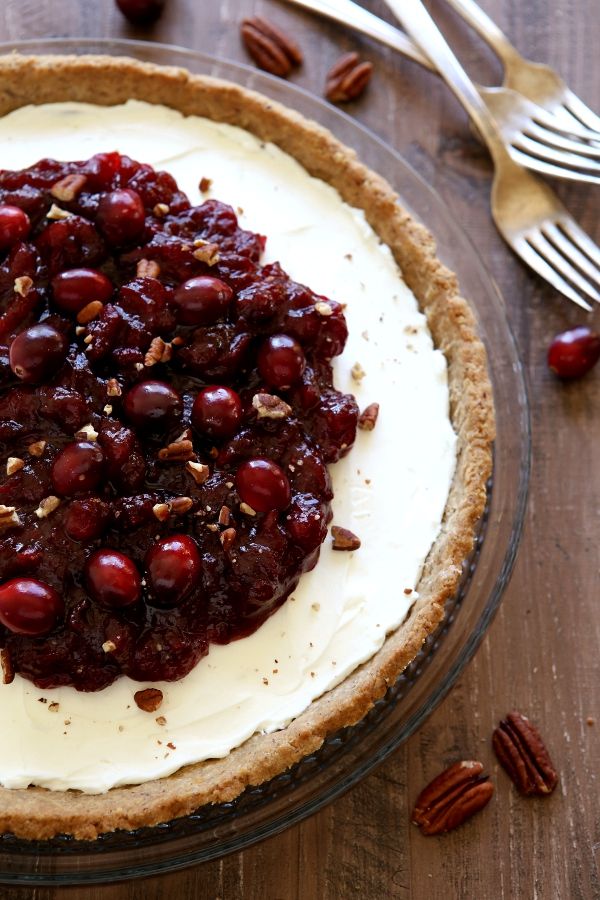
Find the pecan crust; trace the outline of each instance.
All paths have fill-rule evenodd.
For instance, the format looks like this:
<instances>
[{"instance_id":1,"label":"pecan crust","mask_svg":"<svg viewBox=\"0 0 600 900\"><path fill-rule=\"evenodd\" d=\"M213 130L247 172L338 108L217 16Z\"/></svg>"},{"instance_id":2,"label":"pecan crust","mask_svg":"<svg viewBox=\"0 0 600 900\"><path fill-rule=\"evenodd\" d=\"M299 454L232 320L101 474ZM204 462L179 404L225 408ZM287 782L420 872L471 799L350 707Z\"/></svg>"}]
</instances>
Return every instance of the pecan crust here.
<instances>
[{"instance_id":1,"label":"pecan crust","mask_svg":"<svg viewBox=\"0 0 600 900\"><path fill-rule=\"evenodd\" d=\"M488 777L483 775L483 765L477 761L459 761L442 772L426 786L417 799L412 816L413 823L419 827L422 833L427 836L440 834L457 828L486 806L493 794L494 788Z\"/></svg>"},{"instance_id":2,"label":"pecan crust","mask_svg":"<svg viewBox=\"0 0 600 900\"><path fill-rule=\"evenodd\" d=\"M531 723L527 717L516 711L512 711L499 724L492 735L492 745L499 761L518 789L525 796L535 795L543 796L553 792L558 782L558 776L538 729Z\"/></svg>"}]
</instances>

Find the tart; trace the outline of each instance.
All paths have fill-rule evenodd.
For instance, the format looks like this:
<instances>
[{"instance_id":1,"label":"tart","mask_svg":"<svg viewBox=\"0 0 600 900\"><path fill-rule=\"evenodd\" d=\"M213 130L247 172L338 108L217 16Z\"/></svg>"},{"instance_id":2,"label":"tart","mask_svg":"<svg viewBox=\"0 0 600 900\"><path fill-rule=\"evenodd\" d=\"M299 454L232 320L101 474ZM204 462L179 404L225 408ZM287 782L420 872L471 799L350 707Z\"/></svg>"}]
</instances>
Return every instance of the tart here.
<instances>
[{"instance_id":1,"label":"tart","mask_svg":"<svg viewBox=\"0 0 600 900\"><path fill-rule=\"evenodd\" d=\"M433 241L429 234L402 209L389 186L355 159L354 153L338 143L328 132L264 97L228 83L127 60L104 58L13 58L2 60L2 90L0 94L0 112L3 116L31 102L49 104L68 102L101 104L109 107L132 100L159 105L187 116L201 116L218 123L239 126L262 142L270 142L296 160L310 175L332 186L347 204L364 212L366 220L393 254L405 280L424 312L435 345L446 357L451 421L456 434L456 464L441 526L433 531L434 544L429 552L417 584L398 584L397 590L410 596L410 613L385 637L385 626L377 652L355 657L350 667L332 678L320 694L316 685L309 703L283 716L283 721L266 725L255 723L254 734L242 734L238 745L211 751L194 763L176 754L176 744L164 735L160 736L173 751L160 752L161 760L169 756L162 778L150 767L147 776L134 778L141 783L119 784L101 792L90 784L59 785L33 777L31 787L20 786L18 781L0 791L0 820L3 829L27 838L45 838L62 832L90 840L105 831L151 825L190 813L203 804L229 801L239 795L246 786L260 783L281 772L321 745L327 735L360 719L413 658L428 635L432 633L443 617L444 603L454 593L462 572L462 565L473 546L474 532L485 503L486 485L491 469L491 447L493 439L493 412L484 348L478 339L469 307L459 294L455 276L436 259ZM240 516L258 514L263 521L271 517L270 527L288 512L297 461L307 456L306 440L315 442L316 452L310 483L303 482L304 493L314 495L318 526L313 534L297 535L292 543L296 550L304 538L303 552L290 563L290 545L265 542L265 549L272 550L279 567L276 576L283 588L269 594L258 621L283 601L283 607L256 630L256 635L268 635L268 629L292 603L297 602L295 584L299 573L314 564L329 515L330 491L323 463L335 460L352 444L358 409L349 393L335 393L327 369L332 347L319 359L320 338L342 345L345 339L344 315L336 300L311 296L311 305L322 309L314 347L301 333L291 334L291 326L249 331L249 342L255 344L258 357L264 344L262 370L258 381L253 375L238 398L221 396L219 410L234 418L236 435L240 416L268 416L269 405L274 404L284 419L298 401L288 376L278 382L274 370L276 339L288 341L286 358L298 367L323 367L318 387L321 399L328 392L337 401L344 396L344 426L330 442L326 430L313 421L307 432L294 432L287 424L284 429L293 457L278 457L285 464L269 474L277 502L262 511L260 497L252 493L252 479L244 483L243 467L249 461L256 467L265 466L272 455L272 444L266 444L256 453L257 431L250 431L242 457L218 461L222 484L231 484L215 498L224 521L216 523L215 539L225 555L229 522L224 520L235 505L233 514L240 533L249 533L251 526ZM182 468L191 462L202 479L213 440L217 457L230 434L217 433L223 422L211 422L210 396L198 404L192 435L173 435L170 421L163 430L146 419L162 409L167 418L187 402L190 385L176 379L196 379L202 396L206 389L222 390L230 375L217 368L227 364L227 354L213 354L211 366L207 368L205 348L195 356L186 345L174 348L182 367L172 378L165 354L166 336L182 337L186 328L208 328L196 317L204 314L193 308L194 279L213 277L205 269L185 271L189 278L167 276L168 254L157 262L162 238L171 226L166 221L156 228L152 239L141 246L140 234L135 232L135 209L111 219L110 210L88 210L88 217L96 222L105 242L125 246L126 265L140 268L132 275L158 281L171 291L167 303L153 303L161 315L174 314L181 331L165 320L159 323L158 331L151 333L150 363L162 366L168 380L132 376L126 384L117 426L128 424L134 432L138 426L145 436L142 450L153 444L157 455L166 450L162 461L167 466L178 453L192 454L188 459L175 460ZM27 667L31 662L31 653L19 655L17 639L12 646L20 669L43 687L32 689L40 706L60 705L53 692L60 683L96 690L115 678L118 691L129 684L122 673L151 685L153 681L177 679L184 674L183 683L211 661L212 647L208 650L203 638L195 641L193 652L185 648L154 657L160 665L134 668L100 665L97 672L87 663L78 674L73 666L62 666L58 682L56 672ZM78 510L66 539L81 545L83 531L90 527L93 542L106 510L97 506L92 510L80 508L87 502L71 491L68 482L82 460L84 478L92 479L86 486L93 493L97 485L94 459L107 427L105 421L75 422L74 440L49 462L51 482L58 498ZM223 227L207 225L208 220L221 223L231 215L217 198L209 198L202 206L187 239L191 242L190 252L234 254L256 266L263 248L255 226L244 230L228 219L233 244L224 243ZM127 584L131 590L115 600L106 595L106 581L97 576L108 563L97 556L98 548L86 545L82 566L84 588L101 609L137 602L142 588L131 571ZM167 515L173 515L173 503L178 499L192 499L194 514L206 512L207 501L199 508L200 491L194 483L192 464L191 488L177 496L176 481L153 478L155 494L146 498L143 512L158 519L166 507ZM186 594L186 584L161 586L154 546L165 552L164 537L174 537L171 529L143 552L154 603L158 608L172 606L174 594ZM230 272L221 270L221 297L212 283L212 303L235 303L238 314L247 296L248 285L230 284ZM174 183L169 182L170 204L161 196L151 209L156 218L171 216L163 206L173 207L173 216L186 216L186 202ZM115 462L110 483L131 477L135 480L136 446L132 444ZM33 357L27 346L19 359L19 347L12 344L12 372L26 382L31 374L31 384L45 380L28 371ZM58 199L55 225L79 216L85 228L86 209ZM59 287L64 270L95 266L97 261L76 259L76 265L59 263L52 276L60 281L53 293L60 298L62 291L68 306L69 286ZM243 654L254 638L241 637L246 626L241 620L233 631L220 639L241 638L228 644L226 650ZM60 170L57 181L67 188L79 175L90 179L91 165ZM270 644L273 661L271 671L257 673L259 682L277 681L281 644ZM261 596L250 596L261 581L254 570L239 589L256 608L260 608ZM102 338L102 330L91 321L83 323L87 315L83 306L74 312L80 316L80 328L93 337L88 346ZM198 563L192 546L184 544L188 529L174 534L180 539L176 551L186 553L192 571ZM275 284L284 283L289 294L289 283L274 262L267 264L265 277ZM169 728L169 710L156 707L152 712L153 729ZM130 235L110 235L111 222L134 221ZM95 708L114 686L85 696L89 709ZM368 382L357 358L353 372L357 387ZM137 371L149 361L130 352L127 363ZM138 511L122 506L119 513L133 516L132 529L139 528ZM143 291L137 296L128 297L132 305L143 303L152 307ZM300 581L299 592L308 579L318 578L322 563ZM136 309L135 316L148 331L149 316ZM49 607L58 617L61 596ZM105 640L109 654L119 635ZM163 268L162 279L156 269L146 267L150 261ZM269 425L273 432L282 426L277 417ZM129 482L121 493L131 497L133 489ZM141 494L147 483L142 479L135 489ZM169 442L159 447L159 436L169 436ZM112 569L108 584L113 587L117 580ZM279 576L286 566L291 567L286 579ZM20 287L27 300L27 284L20 281ZM5 785L11 780L1 771L0 778ZM206 256L200 261L210 268L211 259ZM115 721L120 721L121 710L115 707ZM309 300L298 301L298 308L307 307ZM199 172L197 176L210 178L211 172ZM219 635L211 632L211 641L219 641ZM11 199L19 207L19 198L16 193ZM149 716L148 712L134 711L137 716ZM95 290L102 292L102 285L96 280ZM252 301L246 303L260 317ZM14 191L24 190L23 186L15 183ZM90 245L90 241L82 240L78 247ZM377 439L377 426L369 438ZM112 453L105 441L104 454ZM187 445L170 451L170 445ZM63 722L64 708L57 710ZM300 383L298 372L291 380ZM133 543L126 558L134 554ZM97 303L107 301L98 294ZM152 389L142 387L150 380ZM336 524L344 526L349 523L339 520ZM132 191L128 181L124 191ZM353 450L345 459L351 462ZM332 666L339 660L327 660ZM111 380L106 370L106 384ZM57 326L50 321L46 328ZM122 288L126 278L118 281ZM206 658L196 666L199 657Z\"/></svg>"}]
</instances>

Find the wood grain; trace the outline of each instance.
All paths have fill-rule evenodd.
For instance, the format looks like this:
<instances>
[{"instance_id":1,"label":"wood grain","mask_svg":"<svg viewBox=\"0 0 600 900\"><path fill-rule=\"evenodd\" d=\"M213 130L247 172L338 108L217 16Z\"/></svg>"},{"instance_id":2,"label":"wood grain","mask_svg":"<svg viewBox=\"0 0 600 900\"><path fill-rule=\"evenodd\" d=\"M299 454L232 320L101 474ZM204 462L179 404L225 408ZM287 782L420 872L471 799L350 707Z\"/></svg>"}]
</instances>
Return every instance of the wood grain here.
<instances>
[{"instance_id":1,"label":"wood grain","mask_svg":"<svg viewBox=\"0 0 600 900\"><path fill-rule=\"evenodd\" d=\"M377 771L349 793L307 821L240 854L182 872L121 885L56 890L0 888L0 896L50 900L60 895L81 900L148 900L206 898L278 900L413 898L476 898L482 900L509 898L599 898L597 857L600 841L596 780L599 761L600 702L597 688L600 665L599 559L600 513L600 372L568 387L557 382L546 369L545 350L553 333L584 321L586 317L527 272L502 243L489 218L490 162L473 139L463 112L431 75L370 42L271 0L224 0L220 3L170 0L162 20L148 33L128 27L109 0L3 0L0 40L53 36L138 37L175 43L246 62L236 26L243 15L260 12L293 31L305 51L306 63L293 81L320 95L326 71L342 52L355 48L375 63L376 73L367 95L347 110L400 150L443 197L474 242L504 294L529 379L533 422L533 478L525 535L513 578L498 614L479 652L447 699L414 737ZM599 0L481 0L483 4L525 54L554 65L591 107L600 111ZM458 831L441 838L423 838L409 822L411 804L422 785L448 762L463 756L477 756L489 764L498 792L483 814ZM496 720L515 705L539 723L562 778L556 793L544 801L520 799L493 760L488 741ZM431 3L473 73L481 79L499 77L498 64L439 0ZM584 227L600 242L598 189L570 184L558 190ZM384 3L364 2L376 14L385 15Z\"/></svg>"}]
</instances>

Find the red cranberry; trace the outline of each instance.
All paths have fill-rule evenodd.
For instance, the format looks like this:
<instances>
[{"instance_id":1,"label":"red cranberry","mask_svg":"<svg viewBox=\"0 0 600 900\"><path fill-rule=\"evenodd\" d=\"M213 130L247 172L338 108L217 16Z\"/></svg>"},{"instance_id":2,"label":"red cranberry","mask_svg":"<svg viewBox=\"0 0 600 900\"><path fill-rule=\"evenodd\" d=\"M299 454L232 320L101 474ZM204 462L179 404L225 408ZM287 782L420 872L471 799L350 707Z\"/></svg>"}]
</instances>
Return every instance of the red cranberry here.
<instances>
[{"instance_id":1,"label":"red cranberry","mask_svg":"<svg viewBox=\"0 0 600 900\"><path fill-rule=\"evenodd\" d=\"M171 607L179 605L198 583L200 577L201 559L196 542L190 537L184 534L176 534L161 539L151 547L146 556L146 564L150 585L154 595L161 605Z\"/></svg>"},{"instance_id":2,"label":"red cranberry","mask_svg":"<svg viewBox=\"0 0 600 900\"><path fill-rule=\"evenodd\" d=\"M233 295L232 289L224 282L217 278L205 275L189 279L178 286L172 297L172 302L176 308L178 321L185 325L209 325L214 323L226 314Z\"/></svg>"},{"instance_id":3,"label":"red cranberry","mask_svg":"<svg viewBox=\"0 0 600 900\"><path fill-rule=\"evenodd\" d=\"M561 378L577 378L584 375L594 367L600 358L600 334L592 332L588 327L583 326L562 333L556 336L549 347L547 358L550 369Z\"/></svg>"},{"instance_id":4,"label":"red cranberry","mask_svg":"<svg viewBox=\"0 0 600 900\"><path fill-rule=\"evenodd\" d=\"M161 14L167 0L116 0L116 5L126 18L133 24L141 25L150 24L157 20Z\"/></svg>"},{"instance_id":5,"label":"red cranberry","mask_svg":"<svg viewBox=\"0 0 600 900\"><path fill-rule=\"evenodd\" d=\"M258 358L258 369L261 377L269 385L279 389L289 388L300 380L306 367L306 361L304 353L299 343L290 336L283 334L278 334L270 337L264 342L259 351Z\"/></svg>"},{"instance_id":6,"label":"red cranberry","mask_svg":"<svg viewBox=\"0 0 600 900\"><path fill-rule=\"evenodd\" d=\"M92 269L81 268L63 271L56 275L52 281L52 290L56 305L62 310L73 313L77 313L90 302L95 301L106 303L112 295L113 285L109 278L100 271Z\"/></svg>"},{"instance_id":7,"label":"red cranberry","mask_svg":"<svg viewBox=\"0 0 600 900\"><path fill-rule=\"evenodd\" d=\"M140 236L144 228L145 220L145 211L141 196L135 191L127 188L113 191L103 195L98 205L96 223L107 239L113 244L123 244L134 240Z\"/></svg>"},{"instance_id":8,"label":"red cranberry","mask_svg":"<svg viewBox=\"0 0 600 900\"><path fill-rule=\"evenodd\" d=\"M109 507L106 503L98 498L90 498L81 500L75 500L70 503L65 516L64 525L65 531L72 540L86 542L99 537L103 532L108 522L110 515Z\"/></svg>"},{"instance_id":9,"label":"red cranberry","mask_svg":"<svg viewBox=\"0 0 600 900\"><path fill-rule=\"evenodd\" d=\"M102 477L104 465L104 454L96 442L78 441L66 445L59 453L54 462L52 470L52 479L54 488L58 494L66 496L81 492L89 492L96 488Z\"/></svg>"},{"instance_id":10,"label":"red cranberry","mask_svg":"<svg viewBox=\"0 0 600 900\"><path fill-rule=\"evenodd\" d=\"M64 613L63 600L55 589L40 581L28 578L14 578L0 586L0 622L12 632L34 636L46 634L54 628Z\"/></svg>"},{"instance_id":11,"label":"red cranberry","mask_svg":"<svg viewBox=\"0 0 600 900\"><path fill-rule=\"evenodd\" d=\"M233 389L223 386L211 386L202 390L195 399L191 415L192 423L197 430L214 438L224 439L233 436L238 428L242 415L242 404L239 396Z\"/></svg>"},{"instance_id":12,"label":"red cranberry","mask_svg":"<svg viewBox=\"0 0 600 900\"><path fill-rule=\"evenodd\" d=\"M164 430L173 425L181 415L183 406L181 395L168 384L157 380L148 380L134 385L127 393L124 399L124 409L128 418L136 427L155 431Z\"/></svg>"},{"instance_id":13,"label":"red cranberry","mask_svg":"<svg viewBox=\"0 0 600 900\"><path fill-rule=\"evenodd\" d=\"M53 326L43 323L39 323L28 328L16 336L11 345L9 353L10 366L14 374L24 382L33 383L42 381L55 373L64 362L68 349L68 343L66 337Z\"/></svg>"},{"instance_id":14,"label":"red cranberry","mask_svg":"<svg viewBox=\"0 0 600 900\"><path fill-rule=\"evenodd\" d=\"M4 250L25 239L29 233L30 229L30 221L27 215L21 208L10 205L0 205L0 250Z\"/></svg>"},{"instance_id":15,"label":"red cranberry","mask_svg":"<svg viewBox=\"0 0 600 900\"><path fill-rule=\"evenodd\" d=\"M141 580L140 575L134 563L130 558L115 550L107 549L102 549L93 553L86 563L85 576L88 590L93 599L102 606L108 608L118 608L132 605L138 601L141 595Z\"/></svg>"},{"instance_id":16,"label":"red cranberry","mask_svg":"<svg viewBox=\"0 0 600 900\"><path fill-rule=\"evenodd\" d=\"M259 512L266 512L285 509L290 504L291 494L289 482L285 473L277 464L270 460L262 458L253 458L241 464L236 474L235 485L241 500Z\"/></svg>"}]
</instances>

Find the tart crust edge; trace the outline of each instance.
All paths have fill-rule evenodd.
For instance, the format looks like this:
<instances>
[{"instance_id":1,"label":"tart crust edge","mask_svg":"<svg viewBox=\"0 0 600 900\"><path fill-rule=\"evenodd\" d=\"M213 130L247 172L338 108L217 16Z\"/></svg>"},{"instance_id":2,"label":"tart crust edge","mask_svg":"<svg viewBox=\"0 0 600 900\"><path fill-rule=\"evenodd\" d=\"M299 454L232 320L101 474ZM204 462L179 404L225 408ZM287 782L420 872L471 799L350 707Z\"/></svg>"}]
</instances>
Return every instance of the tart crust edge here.
<instances>
[{"instance_id":1,"label":"tart crust edge","mask_svg":"<svg viewBox=\"0 0 600 900\"><path fill-rule=\"evenodd\" d=\"M390 185L364 165L325 128L265 96L229 82L125 58L105 56L64 56L30 57L16 54L0 58L0 116L26 104L71 101L111 105L137 99L242 127L294 156L308 172L334 186L346 202L363 210L369 223L391 250L425 314L436 346L444 351L447 359L452 423L458 435L457 468L447 502L442 529L429 554L418 587L419 597L402 625L388 636L382 648L343 682L316 700L286 728L271 734L254 736L223 758L185 766L171 776L94 795L73 791L57 792L35 787L20 790L0 788L0 829L28 839L44 839L63 833L90 840L107 831L149 826L189 814L202 805L232 801L249 785L257 785L279 774L321 746L327 736L360 720L407 666L443 618L444 605L457 589L464 561L473 548L475 528L486 503L486 483L491 475L495 417L484 346L478 337L471 308L459 292L457 277L437 259L433 236L404 210Z\"/></svg>"}]
</instances>

